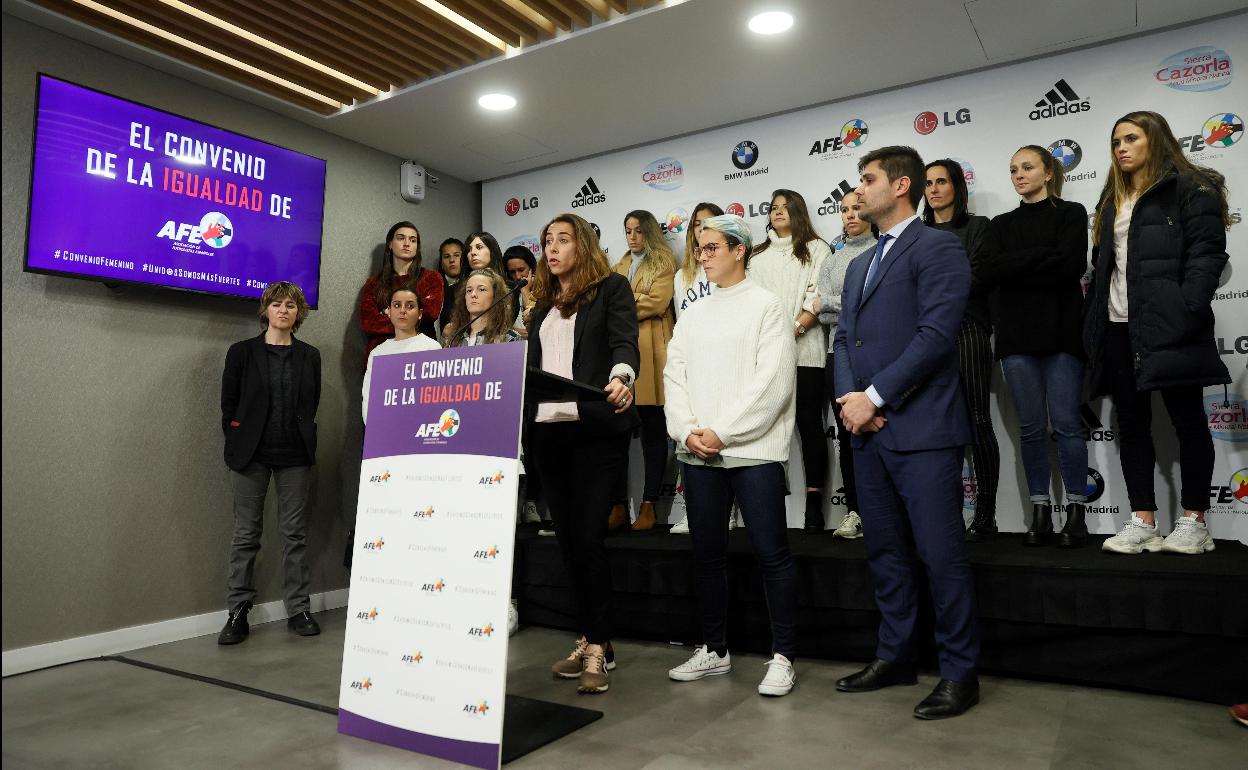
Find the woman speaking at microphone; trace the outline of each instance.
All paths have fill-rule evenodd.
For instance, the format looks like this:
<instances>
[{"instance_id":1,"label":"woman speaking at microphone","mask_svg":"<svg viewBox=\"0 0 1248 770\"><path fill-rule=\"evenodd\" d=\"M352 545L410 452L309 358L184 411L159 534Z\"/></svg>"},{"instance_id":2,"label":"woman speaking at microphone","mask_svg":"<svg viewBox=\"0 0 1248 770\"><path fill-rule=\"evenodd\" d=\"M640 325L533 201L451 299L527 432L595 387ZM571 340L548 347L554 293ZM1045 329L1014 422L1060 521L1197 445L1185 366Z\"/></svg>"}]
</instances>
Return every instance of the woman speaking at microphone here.
<instances>
[{"instance_id":1,"label":"woman speaking at microphone","mask_svg":"<svg viewBox=\"0 0 1248 770\"><path fill-rule=\"evenodd\" d=\"M533 434L535 458L573 592L577 625L581 635L569 656L553 664L552 671L559 678L578 679L580 693L599 693L608 690L608 670L616 667L610 641L611 578L604 542L614 482L626 462L630 436L640 425L631 390L639 365L637 306L627 277L612 272L590 223L575 214L561 214L546 225L541 235L545 258L538 264L532 291L535 302L528 341L528 366L602 388L606 398L537 404Z\"/></svg>"}]
</instances>

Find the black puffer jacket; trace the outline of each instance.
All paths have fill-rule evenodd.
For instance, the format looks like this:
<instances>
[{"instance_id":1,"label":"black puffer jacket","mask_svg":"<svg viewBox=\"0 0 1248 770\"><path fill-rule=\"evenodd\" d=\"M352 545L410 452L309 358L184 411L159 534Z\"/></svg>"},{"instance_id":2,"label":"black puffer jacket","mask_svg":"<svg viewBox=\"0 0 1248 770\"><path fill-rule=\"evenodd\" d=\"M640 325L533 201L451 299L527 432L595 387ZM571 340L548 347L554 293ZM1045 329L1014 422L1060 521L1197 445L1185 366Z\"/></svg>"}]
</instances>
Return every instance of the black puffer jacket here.
<instances>
[{"instance_id":1,"label":"black puffer jacket","mask_svg":"<svg viewBox=\"0 0 1248 770\"><path fill-rule=\"evenodd\" d=\"M1220 194L1207 177L1170 170L1140 196L1132 213L1127 239L1128 328L1135 360L1136 388L1142 391L1185 385L1205 386L1231 383L1230 375L1218 352L1214 337L1214 315L1210 304L1228 258ZM1103 356L1104 337L1107 328L1110 276L1116 268L1113 229L1116 207L1111 200L1099 214L1104 225L1098 245L1093 252L1094 275L1087 294L1083 338L1091 368L1088 383L1092 397L1108 393Z\"/></svg>"}]
</instances>

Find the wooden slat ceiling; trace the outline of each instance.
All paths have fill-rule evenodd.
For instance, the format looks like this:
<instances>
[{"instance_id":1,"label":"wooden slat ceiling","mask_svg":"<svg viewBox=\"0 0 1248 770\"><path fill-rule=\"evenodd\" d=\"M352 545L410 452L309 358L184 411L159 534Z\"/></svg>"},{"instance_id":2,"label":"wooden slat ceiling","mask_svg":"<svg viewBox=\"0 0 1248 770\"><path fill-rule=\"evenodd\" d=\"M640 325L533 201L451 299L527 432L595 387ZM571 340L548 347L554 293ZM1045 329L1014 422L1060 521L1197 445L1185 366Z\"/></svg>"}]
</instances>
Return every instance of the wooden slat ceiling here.
<instances>
[{"instance_id":1,"label":"wooden slat ceiling","mask_svg":"<svg viewBox=\"0 0 1248 770\"><path fill-rule=\"evenodd\" d=\"M296 105L327 115L349 105L365 103L381 94L503 55L500 43L519 49L564 33L586 28L615 16L661 4L662 0L440 0L434 4L416 0L33 0L40 6ZM433 5L460 16L496 38L490 41L442 16Z\"/></svg>"}]
</instances>

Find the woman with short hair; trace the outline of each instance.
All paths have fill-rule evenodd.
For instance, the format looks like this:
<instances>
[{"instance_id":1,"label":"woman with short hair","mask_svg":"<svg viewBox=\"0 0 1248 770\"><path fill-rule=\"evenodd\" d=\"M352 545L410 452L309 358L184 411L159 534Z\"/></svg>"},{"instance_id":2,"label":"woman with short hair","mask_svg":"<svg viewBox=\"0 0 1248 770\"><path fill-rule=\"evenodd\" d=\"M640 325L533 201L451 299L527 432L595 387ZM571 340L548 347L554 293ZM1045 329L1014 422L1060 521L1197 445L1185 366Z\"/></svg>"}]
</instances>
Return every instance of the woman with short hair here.
<instances>
[{"instance_id":1,"label":"woman with short hair","mask_svg":"<svg viewBox=\"0 0 1248 770\"><path fill-rule=\"evenodd\" d=\"M255 598L254 563L261 546L265 501L271 477L276 488L278 524L282 540L283 596L289 631L305 637L320 634L320 627L310 613L310 570L307 561L307 502L316 450L316 417L321 389L321 359L318 349L293 337L311 311L301 289L291 282L281 281L267 285L260 299L259 318L265 329L258 336L232 344L226 355L221 394L222 428L225 435L224 457L232 480L234 525L227 580L229 607L228 620L218 636L218 644L231 645L244 641L249 633L247 617Z\"/></svg>"},{"instance_id":2,"label":"woman with short hair","mask_svg":"<svg viewBox=\"0 0 1248 770\"><path fill-rule=\"evenodd\" d=\"M747 522L746 530L760 566L772 634L772 656L758 690L761 695L782 696L790 692L796 680L792 665L797 645L797 569L788 544L785 501L787 483L784 465L788 458L794 425L795 346L789 310L778 296L758 285L746 272L752 254L749 224L739 217L726 215L707 219L699 239L699 258L716 291L686 311L670 344L664 378L668 397L665 411L668 433L677 444L682 467L695 565L695 584L703 641L688 661L668 671L672 681L690 681L732 671L726 635L728 518L734 496Z\"/></svg>"}]
</instances>

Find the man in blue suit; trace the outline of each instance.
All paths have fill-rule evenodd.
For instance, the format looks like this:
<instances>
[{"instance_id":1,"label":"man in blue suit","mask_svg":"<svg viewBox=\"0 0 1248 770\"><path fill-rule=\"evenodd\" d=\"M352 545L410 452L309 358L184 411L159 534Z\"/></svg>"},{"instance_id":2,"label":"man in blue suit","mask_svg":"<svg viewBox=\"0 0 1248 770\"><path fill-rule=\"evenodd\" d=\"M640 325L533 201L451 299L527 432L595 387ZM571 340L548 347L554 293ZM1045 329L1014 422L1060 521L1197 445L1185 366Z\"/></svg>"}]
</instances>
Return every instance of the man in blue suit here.
<instances>
[{"instance_id":1,"label":"man in blue suit","mask_svg":"<svg viewBox=\"0 0 1248 770\"><path fill-rule=\"evenodd\" d=\"M876 659L866 669L837 681L838 691L861 692L916 682L917 562L926 570L935 612L941 679L934 691L915 708L915 717L935 719L960 715L979 701L977 666L979 647L971 572L966 553L962 515L961 457L972 433L957 366L956 340L971 282L968 258L956 235L926 227L915 214L926 182L923 161L913 148L896 146L877 149L860 159L859 217L875 225L881 235L876 247L854 259L847 270L834 346L835 378L844 425L850 431L865 543L881 616Z\"/></svg>"}]
</instances>

